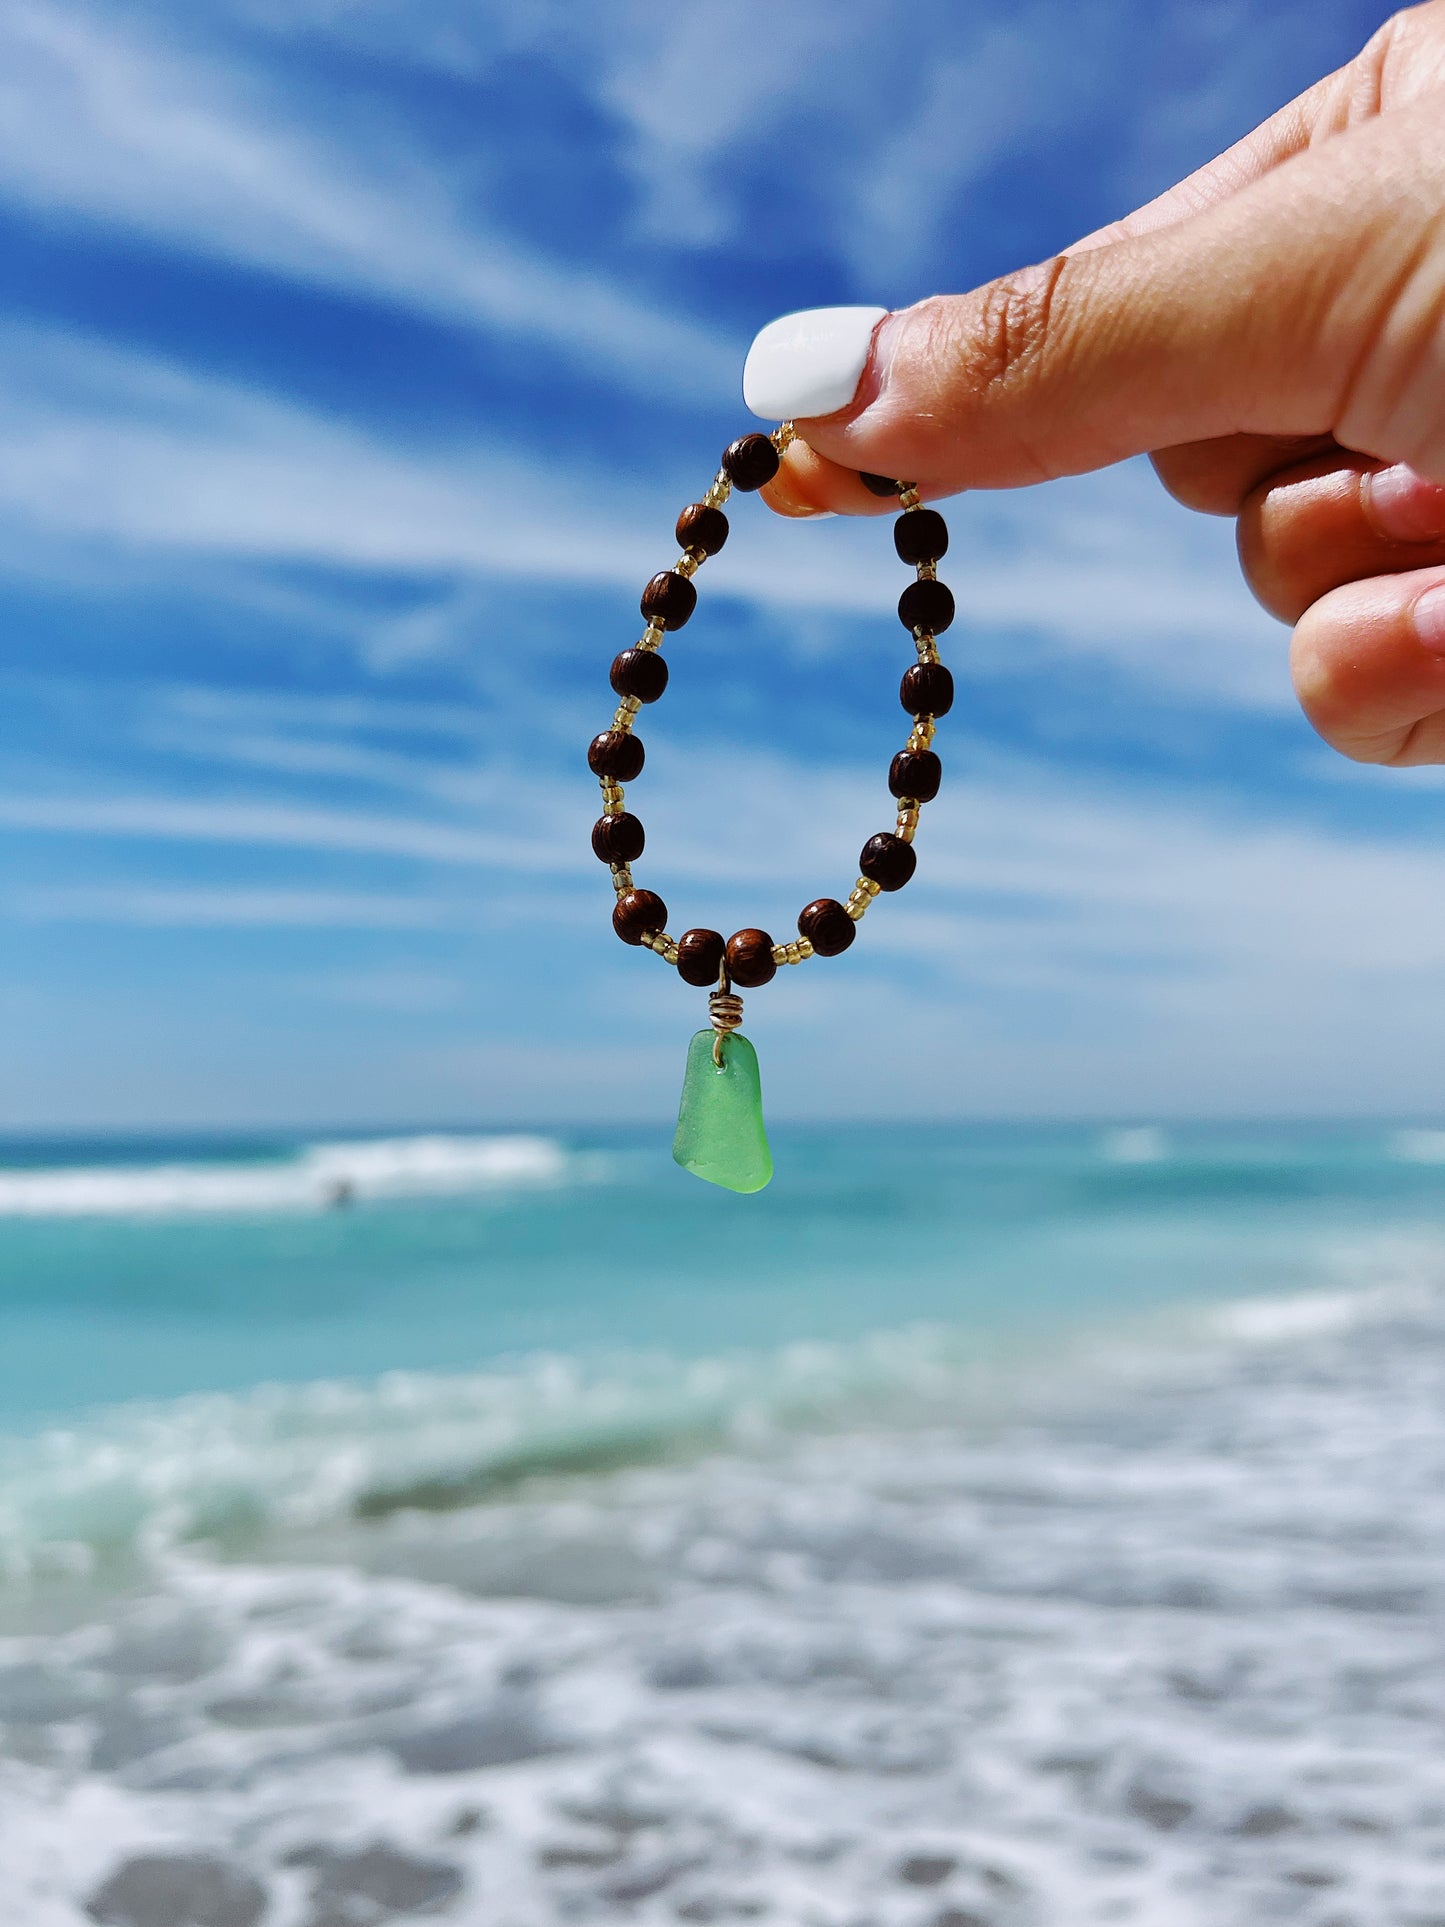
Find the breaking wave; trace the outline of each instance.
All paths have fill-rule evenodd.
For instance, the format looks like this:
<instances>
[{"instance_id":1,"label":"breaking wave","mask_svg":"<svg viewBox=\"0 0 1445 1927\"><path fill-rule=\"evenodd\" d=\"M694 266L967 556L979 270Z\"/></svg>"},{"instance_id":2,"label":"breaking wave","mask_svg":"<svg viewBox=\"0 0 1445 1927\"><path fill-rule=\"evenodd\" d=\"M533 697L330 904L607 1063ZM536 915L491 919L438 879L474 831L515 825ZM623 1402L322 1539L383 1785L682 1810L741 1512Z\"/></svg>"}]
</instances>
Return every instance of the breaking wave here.
<instances>
[{"instance_id":1,"label":"breaking wave","mask_svg":"<svg viewBox=\"0 0 1445 1927\"><path fill-rule=\"evenodd\" d=\"M567 1176L572 1163L566 1150L552 1138L527 1135L428 1134L307 1143L288 1158L205 1162L192 1160L139 1165L118 1163L40 1168L0 1168L0 1217L179 1216L206 1214L312 1211L355 1202L464 1194L504 1187L557 1184Z\"/></svg>"}]
</instances>

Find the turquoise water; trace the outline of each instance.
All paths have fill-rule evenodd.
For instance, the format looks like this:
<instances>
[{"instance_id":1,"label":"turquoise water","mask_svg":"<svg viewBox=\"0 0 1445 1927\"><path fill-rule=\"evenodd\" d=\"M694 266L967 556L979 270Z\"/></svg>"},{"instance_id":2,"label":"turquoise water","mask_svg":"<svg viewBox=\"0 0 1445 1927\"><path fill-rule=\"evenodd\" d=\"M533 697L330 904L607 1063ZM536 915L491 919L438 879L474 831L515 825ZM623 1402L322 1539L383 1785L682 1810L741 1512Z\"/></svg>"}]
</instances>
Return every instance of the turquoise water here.
<instances>
[{"instance_id":1,"label":"turquoise water","mask_svg":"<svg viewBox=\"0 0 1445 1927\"><path fill-rule=\"evenodd\" d=\"M1434 1238L1445 1216L1445 1140L1419 1128L1216 1127L870 1128L776 1131L778 1178L764 1195L740 1200L678 1173L659 1141L580 1133L548 1138L411 1138L307 1142L110 1142L0 1146L0 1423L13 1427L95 1406L281 1381L364 1378L390 1370L453 1372L540 1350L583 1356L659 1349L683 1358L817 1340L838 1343L921 1321L984 1334L1048 1332L1192 1299L1309 1288L1341 1279L1360 1240Z\"/></svg>"},{"instance_id":2,"label":"turquoise water","mask_svg":"<svg viewBox=\"0 0 1445 1927\"><path fill-rule=\"evenodd\" d=\"M776 1131L774 1186L738 1199L677 1172L665 1139L580 1133L15 1145L0 1150L0 1853L6 1917L20 1926L352 1927L417 1917L549 1927L596 1918L830 1927L1360 1926L1445 1920L1445 1132L1419 1126L1135 1126Z\"/></svg>"}]
</instances>

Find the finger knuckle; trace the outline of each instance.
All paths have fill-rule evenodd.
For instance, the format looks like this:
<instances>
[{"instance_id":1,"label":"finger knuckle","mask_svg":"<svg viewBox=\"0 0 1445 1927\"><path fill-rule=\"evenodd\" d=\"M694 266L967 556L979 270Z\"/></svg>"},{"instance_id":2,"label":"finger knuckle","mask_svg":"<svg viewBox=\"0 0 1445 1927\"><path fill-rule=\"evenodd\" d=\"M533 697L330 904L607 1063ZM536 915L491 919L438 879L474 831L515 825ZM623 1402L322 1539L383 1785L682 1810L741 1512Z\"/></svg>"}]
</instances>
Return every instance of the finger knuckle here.
<instances>
[{"instance_id":1,"label":"finger knuckle","mask_svg":"<svg viewBox=\"0 0 1445 1927\"><path fill-rule=\"evenodd\" d=\"M1343 434L1357 437L1357 445L1382 449L1391 460L1404 460L1426 473L1438 473L1445 458L1445 385L1442 381L1442 344L1445 340L1445 216L1444 212L1428 222L1416 243L1408 271L1400 276L1373 332L1372 351L1364 357L1346 392L1340 414Z\"/></svg>"},{"instance_id":2,"label":"finger knuckle","mask_svg":"<svg viewBox=\"0 0 1445 1927\"><path fill-rule=\"evenodd\" d=\"M1002 389L1014 393L1039 379L1056 338L1059 285L1068 263L1062 255L1048 261L994 282L981 291L977 326L972 338L970 362L975 385L984 396L996 396Z\"/></svg>"}]
</instances>

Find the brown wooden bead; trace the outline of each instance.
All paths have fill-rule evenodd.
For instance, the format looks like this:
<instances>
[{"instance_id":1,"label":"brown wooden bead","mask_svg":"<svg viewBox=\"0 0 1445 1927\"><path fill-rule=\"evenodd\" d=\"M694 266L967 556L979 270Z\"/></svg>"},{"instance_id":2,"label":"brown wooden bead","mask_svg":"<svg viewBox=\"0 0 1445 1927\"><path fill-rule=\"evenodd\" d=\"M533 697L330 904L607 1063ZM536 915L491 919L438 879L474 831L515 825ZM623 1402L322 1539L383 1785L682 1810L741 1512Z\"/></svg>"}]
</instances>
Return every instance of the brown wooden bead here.
<instances>
[{"instance_id":1,"label":"brown wooden bead","mask_svg":"<svg viewBox=\"0 0 1445 1927\"><path fill-rule=\"evenodd\" d=\"M724 452L721 465L733 487L744 493L759 489L775 477L780 465L780 456L769 435L753 432L733 442Z\"/></svg>"},{"instance_id":2,"label":"brown wooden bead","mask_svg":"<svg viewBox=\"0 0 1445 1927\"><path fill-rule=\"evenodd\" d=\"M642 771L646 755L642 743L632 732L613 729L599 733L588 747L588 765L596 776L624 783L632 780Z\"/></svg>"},{"instance_id":3,"label":"brown wooden bead","mask_svg":"<svg viewBox=\"0 0 1445 1927\"><path fill-rule=\"evenodd\" d=\"M631 945L640 945L644 936L657 934L664 929L667 917L666 905L656 893L646 890L633 890L619 897L613 912L614 929L622 941Z\"/></svg>"},{"instance_id":4,"label":"brown wooden bead","mask_svg":"<svg viewBox=\"0 0 1445 1927\"><path fill-rule=\"evenodd\" d=\"M859 472L858 479L869 492L878 497L888 497L897 495L902 485L899 481L869 472Z\"/></svg>"},{"instance_id":5,"label":"brown wooden bead","mask_svg":"<svg viewBox=\"0 0 1445 1927\"><path fill-rule=\"evenodd\" d=\"M948 534L945 522L939 513L931 509L919 508L900 515L894 525L895 548L901 560L912 565L938 561L948 550Z\"/></svg>"},{"instance_id":6,"label":"brown wooden bead","mask_svg":"<svg viewBox=\"0 0 1445 1927\"><path fill-rule=\"evenodd\" d=\"M726 945L721 933L705 928L693 928L685 932L678 940L677 969L683 980L694 987L718 987Z\"/></svg>"},{"instance_id":7,"label":"brown wooden bead","mask_svg":"<svg viewBox=\"0 0 1445 1927\"><path fill-rule=\"evenodd\" d=\"M669 671L665 660L656 650L635 648L624 649L615 657L610 670L610 685L619 696L632 697L643 703L651 703L661 697L668 685Z\"/></svg>"},{"instance_id":8,"label":"brown wooden bead","mask_svg":"<svg viewBox=\"0 0 1445 1927\"><path fill-rule=\"evenodd\" d=\"M693 503L684 508L678 518L675 531L677 541L684 550L697 550L708 556L717 554L725 544L729 533L728 517L719 508L703 503Z\"/></svg>"},{"instance_id":9,"label":"brown wooden bead","mask_svg":"<svg viewBox=\"0 0 1445 1927\"><path fill-rule=\"evenodd\" d=\"M777 965L772 953L773 941L769 934L757 928L748 928L735 933L727 942L726 953L729 976L734 984L744 989L760 987L770 981L776 973Z\"/></svg>"},{"instance_id":10,"label":"brown wooden bead","mask_svg":"<svg viewBox=\"0 0 1445 1927\"><path fill-rule=\"evenodd\" d=\"M665 630L679 630L689 619L696 608L697 594L695 586L687 577L670 570L660 572L652 577L643 592L640 602L641 612L649 623L655 623Z\"/></svg>"},{"instance_id":11,"label":"brown wooden bead","mask_svg":"<svg viewBox=\"0 0 1445 1927\"><path fill-rule=\"evenodd\" d=\"M859 866L861 873L885 892L898 891L911 880L917 865L917 856L913 846L891 832L882 832L870 838L860 853Z\"/></svg>"},{"instance_id":12,"label":"brown wooden bead","mask_svg":"<svg viewBox=\"0 0 1445 1927\"><path fill-rule=\"evenodd\" d=\"M895 798L910 798L925 804L937 796L942 773L940 758L931 750L904 750L895 755L891 763L888 780L890 791Z\"/></svg>"},{"instance_id":13,"label":"brown wooden bead","mask_svg":"<svg viewBox=\"0 0 1445 1927\"><path fill-rule=\"evenodd\" d=\"M640 857L645 847L645 830L637 816L625 812L614 816L601 816L592 827L592 849L599 860L610 865L630 863Z\"/></svg>"},{"instance_id":14,"label":"brown wooden bead","mask_svg":"<svg viewBox=\"0 0 1445 1927\"><path fill-rule=\"evenodd\" d=\"M801 937L809 941L817 954L826 957L840 954L853 943L857 929L856 923L836 899L820 898L808 904L799 914L797 925Z\"/></svg>"},{"instance_id":15,"label":"brown wooden bead","mask_svg":"<svg viewBox=\"0 0 1445 1927\"><path fill-rule=\"evenodd\" d=\"M949 712L954 699L954 680L948 668L940 662L916 663L904 672L900 686L900 700L905 710L915 716L941 717Z\"/></svg>"},{"instance_id":16,"label":"brown wooden bead","mask_svg":"<svg viewBox=\"0 0 1445 1927\"><path fill-rule=\"evenodd\" d=\"M952 623L956 610L954 597L947 585L934 579L923 578L907 585L898 599L898 612L900 620L911 633L920 631L936 635L946 630Z\"/></svg>"}]
</instances>

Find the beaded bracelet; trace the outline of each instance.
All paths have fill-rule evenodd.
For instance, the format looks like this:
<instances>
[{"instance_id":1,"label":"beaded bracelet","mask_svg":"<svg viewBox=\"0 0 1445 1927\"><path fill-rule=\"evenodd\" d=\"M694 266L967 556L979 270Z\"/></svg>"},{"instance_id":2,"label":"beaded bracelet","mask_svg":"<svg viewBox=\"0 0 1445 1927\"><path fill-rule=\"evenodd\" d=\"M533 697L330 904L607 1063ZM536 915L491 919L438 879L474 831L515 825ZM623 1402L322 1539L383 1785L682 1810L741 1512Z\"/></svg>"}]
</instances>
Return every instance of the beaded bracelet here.
<instances>
[{"instance_id":1,"label":"beaded bracelet","mask_svg":"<svg viewBox=\"0 0 1445 1927\"><path fill-rule=\"evenodd\" d=\"M918 657L901 678L900 700L915 721L905 747L892 759L888 786L897 803L896 829L869 837L859 857L860 874L846 902L821 897L807 904L797 919L798 940L779 944L757 927L740 930L726 940L715 930L694 927L675 940L666 930L667 907L656 893L636 887L630 867L646 844L643 825L624 808L624 785L642 772L646 753L632 726L640 708L664 694L670 672L659 650L665 633L683 627L696 608L695 572L726 543L730 526L722 506L732 491L754 492L774 478L794 431L789 421L770 434L748 433L725 449L719 471L702 499L683 508L675 529L682 553L672 567L651 577L640 599L646 633L613 660L609 680L620 700L611 725L590 744L587 763L602 785L603 813L591 831L594 854L610 866L616 897L612 925L623 942L653 950L691 986L710 987L708 1028L692 1038L673 1148L675 1161L700 1177L738 1192L756 1192L768 1183L774 1169L763 1123L757 1053L739 1029L743 1005L737 990L769 983L779 967L844 952L874 896L903 888L916 870L913 842L921 806L938 795L942 768L932 746L937 718L951 709L953 677L939 659L935 639L954 619L954 597L935 572L949 541L942 516L922 504L914 486L865 473L862 482L877 496L896 495L902 511L893 527L896 552L917 574L899 598L898 616L914 638Z\"/></svg>"}]
</instances>

